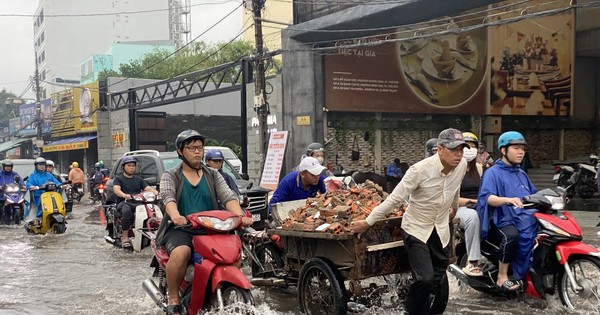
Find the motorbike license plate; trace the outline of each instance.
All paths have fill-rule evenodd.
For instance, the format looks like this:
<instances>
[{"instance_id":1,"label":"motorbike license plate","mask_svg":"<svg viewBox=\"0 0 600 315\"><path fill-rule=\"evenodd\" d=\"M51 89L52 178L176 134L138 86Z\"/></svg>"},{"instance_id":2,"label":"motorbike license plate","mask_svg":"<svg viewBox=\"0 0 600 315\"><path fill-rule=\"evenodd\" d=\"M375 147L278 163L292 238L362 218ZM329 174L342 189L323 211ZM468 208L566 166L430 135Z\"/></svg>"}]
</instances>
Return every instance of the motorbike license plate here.
<instances>
[{"instance_id":1,"label":"motorbike license plate","mask_svg":"<svg viewBox=\"0 0 600 315\"><path fill-rule=\"evenodd\" d=\"M553 180L556 181L559 179L560 175L561 174L556 174L553 176Z\"/></svg>"},{"instance_id":2,"label":"motorbike license plate","mask_svg":"<svg viewBox=\"0 0 600 315\"><path fill-rule=\"evenodd\" d=\"M104 193L104 189L99 189L99 193Z\"/></svg>"},{"instance_id":3,"label":"motorbike license plate","mask_svg":"<svg viewBox=\"0 0 600 315\"><path fill-rule=\"evenodd\" d=\"M261 215L259 214L252 214L252 218L254 222L261 221Z\"/></svg>"}]
</instances>

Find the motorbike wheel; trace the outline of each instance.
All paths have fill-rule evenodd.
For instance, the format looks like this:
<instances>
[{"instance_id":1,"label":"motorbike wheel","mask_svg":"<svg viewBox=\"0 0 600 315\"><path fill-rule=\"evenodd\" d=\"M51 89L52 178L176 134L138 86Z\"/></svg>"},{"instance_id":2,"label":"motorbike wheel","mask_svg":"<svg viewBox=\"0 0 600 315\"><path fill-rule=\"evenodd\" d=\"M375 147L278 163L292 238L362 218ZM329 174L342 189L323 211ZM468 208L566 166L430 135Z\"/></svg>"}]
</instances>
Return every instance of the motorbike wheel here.
<instances>
[{"instance_id":1,"label":"motorbike wheel","mask_svg":"<svg viewBox=\"0 0 600 315\"><path fill-rule=\"evenodd\" d=\"M253 314L249 312L249 308L246 308L240 304L254 305L254 301L250 290L244 289L239 287L232 284L227 283L221 285L220 290L224 308L228 310L227 314ZM212 310L219 310L219 303L216 294L211 297L211 301L210 305Z\"/></svg>"},{"instance_id":2,"label":"motorbike wheel","mask_svg":"<svg viewBox=\"0 0 600 315\"><path fill-rule=\"evenodd\" d=\"M593 196L596 191L595 182L589 182L586 180L577 186L576 190L578 194L580 197L585 199L593 197Z\"/></svg>"},{"instance_id":3,"label":"motorbike wheel","mask_svg":"<svg viewBox=\"0 0 600 315\"><path fill-rule=\"evenodd\" d=\"M298 283L299 303L301 311L307 314L347 314L348 310L347 306L348 298L343 279L337 268L333 267L331 264L320 258L313 258L306 262L301 269Z\"/></svg>"},{"instance_id":4,"label":"motorbike wheel","mask_svg":"<svg viewBox=\"0 0 600 315\"><path fill-rule=\"evenodd\" d=\"M271 243L267 243L267 244L255 246L252 254L253 254L260 264L260 265L253 259L251 257L251 268L253 277L271 277L275 276L275 270L281 270L284 266L282 254L275 244Z\"/></svg>"},{"instance_id":5,"label":"motorbike wheel","mask_svg":"<svg viewBox=\"0 0 600 315\"><path fill-rule=\"evenodd\" d=\"M66 225L63 223L55 223L53 226L53 233L56 234L63 234L66 230Z\"/></svg>"},{"instance_id":6,"label":"motorbike wheel","mask_svg":"<svg viewBox=\"0 0 600 315\"><path fill-rule=\"evenodd\" d=\"M571 273L579 286L584 289L576 293L567 274L562 268L558 278L558 291L560 299L563 305L571 310L583 311L585 313L600 313L600 295L598 289L600 286L600 259L590 256L581 256L569 261Z\"/></svg>"}]
</instances>

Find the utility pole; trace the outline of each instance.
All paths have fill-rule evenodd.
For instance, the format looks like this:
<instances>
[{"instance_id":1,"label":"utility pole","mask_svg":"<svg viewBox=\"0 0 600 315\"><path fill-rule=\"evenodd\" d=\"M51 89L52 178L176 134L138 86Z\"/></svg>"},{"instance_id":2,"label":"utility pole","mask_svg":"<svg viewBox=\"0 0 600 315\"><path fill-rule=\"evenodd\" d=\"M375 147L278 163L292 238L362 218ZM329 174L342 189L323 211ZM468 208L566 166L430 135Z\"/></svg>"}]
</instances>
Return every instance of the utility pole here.
<instances>
[{"instance_id":1,"label":"utility pole","mask_svg":"<svg viewBox=\"0 0 600 315\"><path fill-rule=\"evenodd\" d=\"M260 170L262 170L265 159L268 139L267 128L267 117L270 113L269 106L267 101L265 88L266 84L265 79L265 64L263 44L262 25L261 11L266 0L252 0L252 7L255 30L255 43L256 47L255 66L255 88L254 109L258 117L259 123L259 137L261 160Z\"/></svg>"},{"instance_id":2,"label":"utility pole","mask_svg":"<svg viewBox=\"0 0 600 315\"><path fill-rule=\"evenodd\" d=\"M41 92L40 87L39 76L38 59L37 52L34 48L35 66L35 75L34 79L35 81L36 103L36 119L37 137L36 146L39 141L43 142L42 119L41 98ZM41 155L41 146L39 149Z\"/></svg>"}]
</instances>

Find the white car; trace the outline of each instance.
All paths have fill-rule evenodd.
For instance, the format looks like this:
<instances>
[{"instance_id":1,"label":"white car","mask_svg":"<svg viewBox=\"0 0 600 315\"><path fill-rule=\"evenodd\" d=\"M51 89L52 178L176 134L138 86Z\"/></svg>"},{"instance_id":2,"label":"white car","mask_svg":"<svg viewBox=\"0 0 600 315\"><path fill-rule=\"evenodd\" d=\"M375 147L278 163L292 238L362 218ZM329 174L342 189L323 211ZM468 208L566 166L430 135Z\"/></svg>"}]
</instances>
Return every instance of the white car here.
<instances>
[{"instance_id":1,"label":"white car","mask_svg":"<svg viewBox=\"0 0 600 315\"><path fill-rule=\"evenodd\" d=\"M205 152L210 149L217 149L221 151L224 157L234 168L237 172L241 174L242 172L242 162L233 151L233 150L228 147L214 146L205 146Z\"/></svg>"}]
</instances>

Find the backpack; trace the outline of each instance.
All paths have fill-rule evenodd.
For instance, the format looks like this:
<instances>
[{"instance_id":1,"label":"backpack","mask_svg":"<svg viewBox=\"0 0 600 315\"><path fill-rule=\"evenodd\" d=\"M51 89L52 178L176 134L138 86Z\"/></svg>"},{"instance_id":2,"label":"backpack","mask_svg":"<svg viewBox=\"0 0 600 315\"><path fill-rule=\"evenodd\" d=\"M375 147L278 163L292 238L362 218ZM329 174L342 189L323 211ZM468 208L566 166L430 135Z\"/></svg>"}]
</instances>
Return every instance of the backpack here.
<instances>
[{"instance_id":1,"label":"backpack","mask_svg":"<svg viewBox=\"0 0 600 315\"><path fill-rule=\"evenodd\" d=\"M93 179L94 183L99 184L99 183L103 183L104 179L104 174L100 171L96 171L93 177Z\"/></svg>"}]
</instances>

